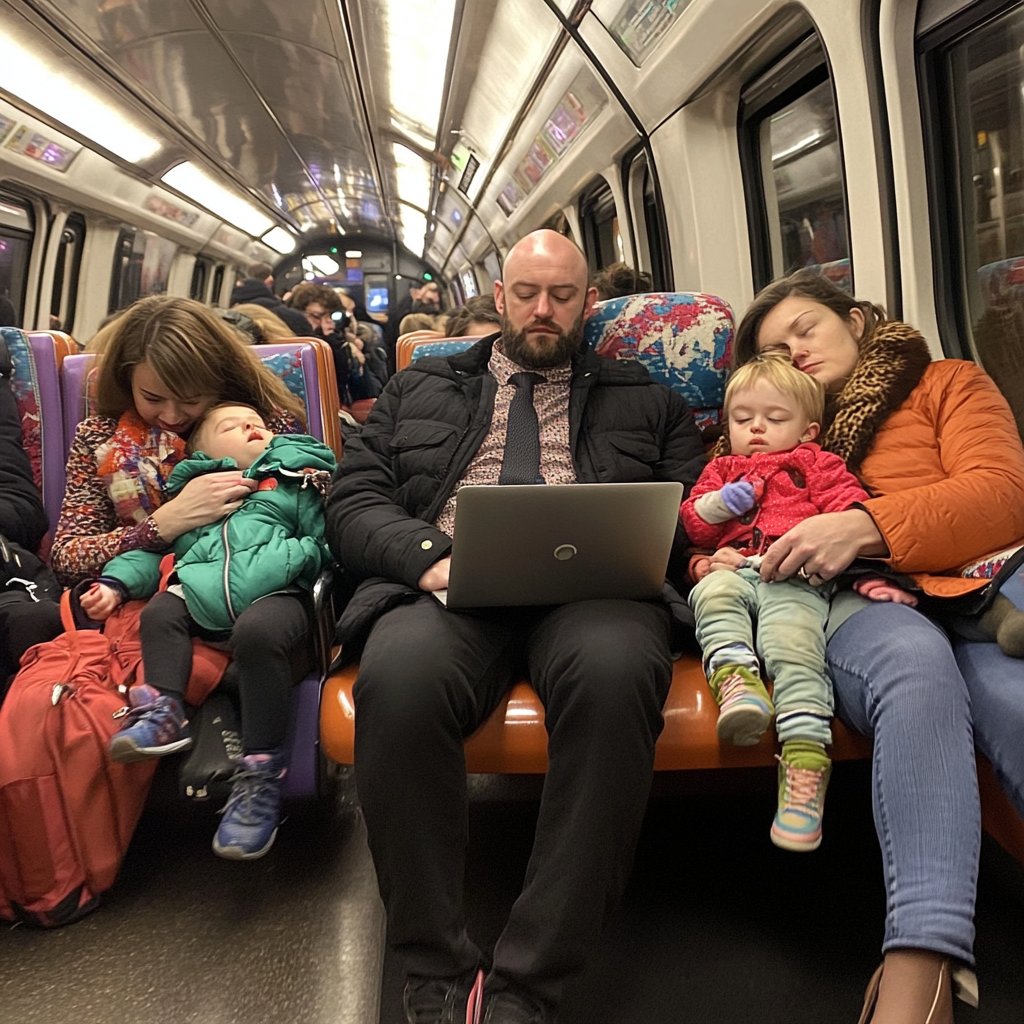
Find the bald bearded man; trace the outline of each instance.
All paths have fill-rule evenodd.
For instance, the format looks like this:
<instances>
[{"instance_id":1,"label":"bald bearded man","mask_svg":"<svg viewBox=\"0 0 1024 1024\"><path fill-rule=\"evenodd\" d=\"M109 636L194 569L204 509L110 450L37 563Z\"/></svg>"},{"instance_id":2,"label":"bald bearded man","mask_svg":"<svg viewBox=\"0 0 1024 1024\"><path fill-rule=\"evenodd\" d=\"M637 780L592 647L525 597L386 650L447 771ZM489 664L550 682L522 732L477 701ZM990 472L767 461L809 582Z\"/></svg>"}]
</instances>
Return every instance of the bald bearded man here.
<instances>
[{"instance_id":1,"label":"bald bearded man","mask_svg":"<svg viewBox=\"0 0 1024 1024\"><path fill-rule=\"evenodd\" d=\"M564 982L582 969L586 955L626 882L651 783L654 751L671 677L673 615L692 625L689 610L669 585L666 601L600 600L543 608L448 611L429 594L447 585L456 493L462 485L506 483L505 442L513 399L525 372L535 375L532 392L540 433L540 484L673 480L691 488L703 465L701 438L683 398L653 381L637 362L605 360L583 350L583 321L595 299L582 252L570 240L546 229L527 236L510 251L494 295L502 330L454 357L420 359L388 382L361 434L347 444L327 508L328 538L337 558L361 582L339 625L345 652L362 656L354 689L356 781L388 921L389 944L404 958L406 1019L417 1024L463 1024L469 991L481 969L486 1024L537 1024L554 1021ZM508 687L525 673L545 705L550 757L525 886L491 955L481 951L466 934L462 898L467 829L467 789L463 741L494 710ZM687 542L680 529L676 541L680 555Z\"/></svg>"}]
</instances>

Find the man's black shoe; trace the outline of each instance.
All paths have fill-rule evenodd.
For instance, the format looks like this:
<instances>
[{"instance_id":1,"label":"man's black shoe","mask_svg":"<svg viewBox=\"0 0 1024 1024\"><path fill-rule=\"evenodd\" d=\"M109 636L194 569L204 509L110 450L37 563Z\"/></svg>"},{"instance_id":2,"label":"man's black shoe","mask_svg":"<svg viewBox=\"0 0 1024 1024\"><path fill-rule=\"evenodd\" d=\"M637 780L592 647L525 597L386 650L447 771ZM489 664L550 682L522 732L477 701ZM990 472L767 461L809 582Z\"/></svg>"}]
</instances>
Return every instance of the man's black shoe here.
<instances>
[{"instance_id":1,"label":"man's black shoe","mask_svg":"<svg viewBox=\"0 0 1024 1024\"><path fill-rule=\"evenodd\" d=\"M555 1024L555 1016L538 1002L520 991L506 989L497 992L485 994L485 1011L483 1017L483 1024Z\"/></svg>"},{"instance_id":2,"label":"man's black shoe","mask_svg":"<svg viewBox=\"0 0 1024 1024\"><path fill-rule=\"evenodd\" d=\"M403 1005L408 1024L465 1024L468 996L476 980L476 969L459 977L437 977L409 975L404 991Z\"/></svg>"}]
</instances>

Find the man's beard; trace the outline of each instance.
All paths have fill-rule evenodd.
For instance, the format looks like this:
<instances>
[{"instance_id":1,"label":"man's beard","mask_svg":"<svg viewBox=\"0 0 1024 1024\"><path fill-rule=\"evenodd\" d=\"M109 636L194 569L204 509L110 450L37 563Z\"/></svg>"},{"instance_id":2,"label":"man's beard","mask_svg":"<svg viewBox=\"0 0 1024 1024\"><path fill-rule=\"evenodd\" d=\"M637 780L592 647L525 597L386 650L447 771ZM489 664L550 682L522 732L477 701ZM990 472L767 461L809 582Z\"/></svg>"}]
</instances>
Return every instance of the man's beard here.
<instances>
[{"instance_id":1,"label":"man's beard","mask_svg":"<svg viewBox=\"0 0 1024 1024\"><path fill-rule=\"evenodd\" d=\"M540 338L544 339L544 347L540 348L527 338L527 329L514 331L504 311L502 315L500 346L506 357L524 369L537 370L567 365L573 356L580 352L583 346L583 315L582 310L568 332L562 331L551 320L534 320L529 327L542 326L558 331L557 336L541 334Z\"/></svg>"}]
</instances>

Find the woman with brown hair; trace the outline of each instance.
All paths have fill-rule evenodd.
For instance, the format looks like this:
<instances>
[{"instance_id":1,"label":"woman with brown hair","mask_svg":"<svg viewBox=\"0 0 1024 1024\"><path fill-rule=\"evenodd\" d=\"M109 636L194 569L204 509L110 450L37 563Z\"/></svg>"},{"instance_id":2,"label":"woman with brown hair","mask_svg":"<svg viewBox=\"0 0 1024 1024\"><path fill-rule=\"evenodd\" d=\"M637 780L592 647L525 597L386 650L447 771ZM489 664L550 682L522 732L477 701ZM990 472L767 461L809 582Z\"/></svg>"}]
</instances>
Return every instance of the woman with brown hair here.
<instances>
[{"instance_id":1,"label":"woman with brown hair","mask_svg":"<svg viewBox=\"0 0 1024 1024\"><path fill-rule=\"evenodd\" d=\"M266 370L226 323L197 301L171 297L151 297L140 300L99 331L89 349L101 352L96 391L96 414L79 423L67 463L65 496L52 550L52 566L63 583L69 586L97 574L114 555L137 549L164 551L183 532L215 521L238 507L253 485L235 471L210 474L190 483L171 502L162 500L168 474L183 457L186 440L193 425L211 405L230 401L256 408L275 433L301 432L304 426L304 408L279 379Z\"/></svg>"},{"instance_id":2,"label":"woman with brown hair","mask_svg":"<svg viewBox=\"0 0 1024 1024\"><path fill-rule=\"evenodd\" d=\"M861 1024L949 1024L953 1019L953 978L961 983L960 996L973 996L973 920L981 828L974 744L987 754L1019 811L1024 812L1024 765L1019 745L1003 743L1007 732L1024 726L1024 666L985 644L1000 661L1002 679L969 675L957 665L966 643L955 654L945 633L927 614L952 601L962 610L980 611L1016 569L1015 551L1024 543L1024 452L1010 408L990 378L974 363L950 359L933 361L923 337L909 325L888 319L880 306L856 300L813 272L802 271L769 286L758 295L738 326L734 362L738 366L760 352L779 351L826 386L827 400L821 447L843 458L872 497L850 510L811 517L784 534L766 552L760 574L767 581L799 576L816 585L845 571L856 557L878 559L915 584L919 607L865 600L852 590L835 597L827 630L827 661L834 685L837 714L855 730L873 739L874 807L889 900L882 963L869 986ZM1013 708L994 695L1004 684L1019 693ZM715 455L729 452L727 435Z\"/></svg>"}]
</instances>

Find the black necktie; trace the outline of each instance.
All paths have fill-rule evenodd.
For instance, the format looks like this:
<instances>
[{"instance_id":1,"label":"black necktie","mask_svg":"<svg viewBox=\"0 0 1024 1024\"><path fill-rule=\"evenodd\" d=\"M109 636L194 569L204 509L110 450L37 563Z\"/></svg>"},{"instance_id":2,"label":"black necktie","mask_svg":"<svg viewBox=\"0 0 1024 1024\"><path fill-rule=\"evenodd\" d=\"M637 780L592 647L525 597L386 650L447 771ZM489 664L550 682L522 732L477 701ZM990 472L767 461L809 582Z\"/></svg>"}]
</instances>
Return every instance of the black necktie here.
<instances>
[{"instance_id":1,"label":"black necktie","mask_svg":"<svg viewBox=\"0 0 1024 1024\"><path fill-rule=\"evenodd\" d=\"M535 384L544 382L546 378L539 374L527 372L518 372L510 376L508 382L516 386L516 392L510 405L504 454L499 484L544 484L540 473L540 442L538 417L533 403L533 391Z\"/></svg>"}]
</instances>

